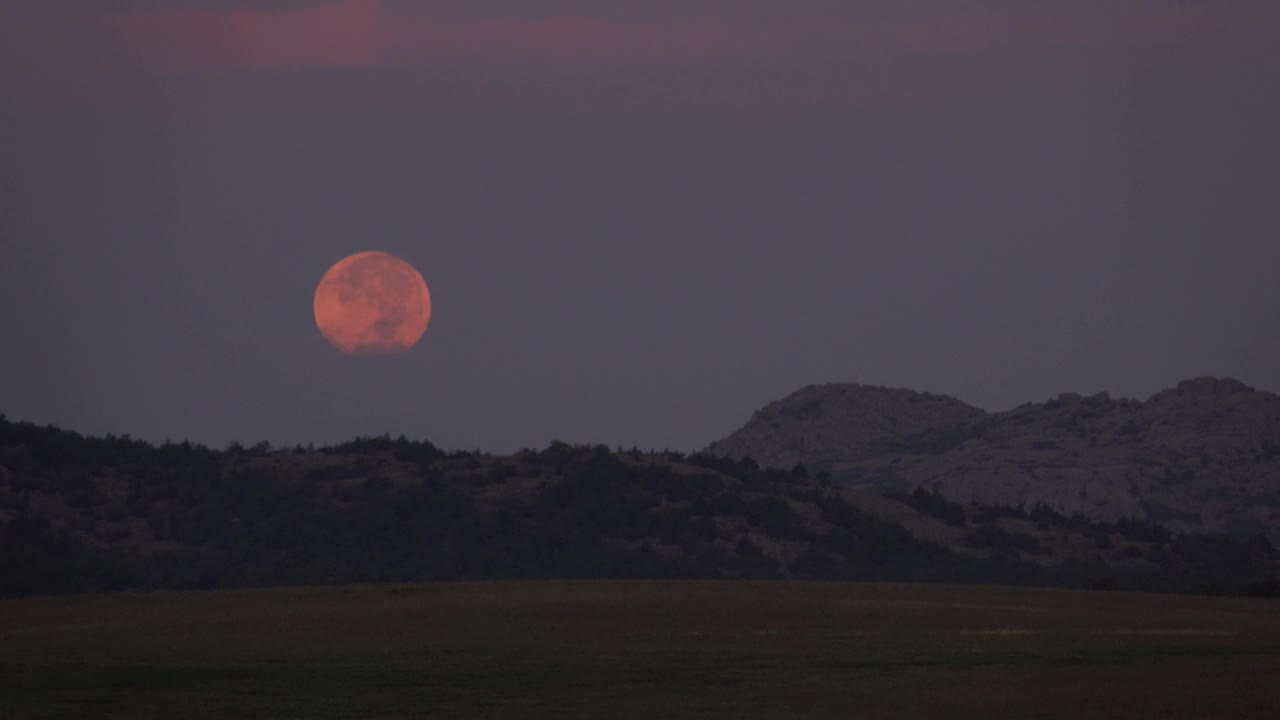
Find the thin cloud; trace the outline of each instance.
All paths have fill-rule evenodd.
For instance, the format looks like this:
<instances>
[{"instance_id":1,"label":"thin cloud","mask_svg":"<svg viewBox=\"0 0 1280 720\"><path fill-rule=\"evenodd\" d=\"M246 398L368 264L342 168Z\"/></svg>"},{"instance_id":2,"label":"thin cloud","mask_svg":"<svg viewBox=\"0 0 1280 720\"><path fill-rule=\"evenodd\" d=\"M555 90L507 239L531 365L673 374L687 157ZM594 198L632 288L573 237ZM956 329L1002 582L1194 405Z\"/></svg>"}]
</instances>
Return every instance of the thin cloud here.
<instances>
[{"instance_id":1,"label":"thin cloud","mask_svg":"<svg viewBox=\"0 0 1280 720\"><path fill-rule=\"evenodd\" d=\"M527 5L480 4L465 13L452 6L387 0L342 0L259 3L189 0L173 3L134 0L124 5L74 4L58 9L19 10L0 33L7 84L44 84L57 81L200 73L276 72L336 68L448 68L464 77L471 66L546 64L551 67L610 73L631 68L702 67L778 67L923 55L1078 47L1208 47L1280 42L1280 4L1264 1L1168 3L1133 0L1034 3L987 0L959 8L953 3L922 2L906 5L827 3L784 5L750 2L735 6L716 2L671 4L617 3L596 11L597 3L548 3L562 13L531 15Z\"/></svg>"},{"instance_id":2,"label":"thin cloud","mask_svg":"<svg viewBox=\"0 0 1280 720\"><path fill-rule=\"evenodd\" d=\"M116 46L136 49L131 70L164 74L179 72L260 71L304 70L337 67L372 67L377 64L382 46L381 8L378 0L341 0L336 2L281 9L253 9L239 7L217 9L193 8L145 9L110 14L104 19Z\"/></svg>"}]
</instances>

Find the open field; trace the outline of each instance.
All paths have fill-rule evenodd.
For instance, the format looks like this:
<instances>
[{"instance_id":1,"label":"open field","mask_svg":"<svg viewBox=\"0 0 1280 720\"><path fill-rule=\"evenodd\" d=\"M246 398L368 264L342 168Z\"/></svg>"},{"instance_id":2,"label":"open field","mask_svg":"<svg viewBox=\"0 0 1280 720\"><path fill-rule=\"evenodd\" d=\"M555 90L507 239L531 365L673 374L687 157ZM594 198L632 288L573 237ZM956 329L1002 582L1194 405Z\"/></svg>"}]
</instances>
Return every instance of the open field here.
<instances>
[{"instance_id":1,"label":"open field","mask_svg":"<svg viewBox=\"0 0 1280 720\"><path fill-rule=\"evenodd\" d=\"M355 718L450 717L773 718L812 717L1280 718L1280 602L1270 600L927 585L713 582L538 582L306 588L198 593L127 594L0 600L0 718Z\"/></svg>"}]
</instances>

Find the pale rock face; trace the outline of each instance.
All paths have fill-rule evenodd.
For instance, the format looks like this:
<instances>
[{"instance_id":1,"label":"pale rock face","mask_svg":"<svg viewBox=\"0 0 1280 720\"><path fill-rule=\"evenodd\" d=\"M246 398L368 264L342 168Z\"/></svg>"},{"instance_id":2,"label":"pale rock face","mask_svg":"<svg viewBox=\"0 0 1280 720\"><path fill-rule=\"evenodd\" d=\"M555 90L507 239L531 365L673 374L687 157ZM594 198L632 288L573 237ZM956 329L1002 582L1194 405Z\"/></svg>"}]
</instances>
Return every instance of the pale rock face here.
<instances>
[{"instance_id":1,"label":"pale rock face","mask_svg":"<svg viewBox=\"0 0 1280 720\"><path fill-rule=\"evenodd\" d=\"M918 393L914 391L857 385L820 385L807 387L757 412L745 427L708 448L713 454L737 457L750 455L763 464L789 468L799 462L821 465L877 456L887 448L897 447L913 438L929 436L948 429L980 421L987 413L950 397Z\"/></svg>"},{"instance_id":2,"label":"pale rock face","mask_svg":"<svg viewBox=\"0 0 1280 720\"><path fill-rule=\"evenodd\" d=\"M1145 402L1112 399L1106 392L1088 397L1067 393L1041 404L1027 404L1004 413L987 413L949 397L858 385L809 386L760 410L744 427L707 448L709 453L738 458L749 455L761 464L787 468L803 462L811 472L828 471L838 483L886 492L906 492L920 486L937 489L956 501L1027 506L1043 502L1066 514L1078 512L1100 520L1127 516L1155 520L1181 530L1205 532L1263 532L1280 539L1280 398L1231 379L1197 378L1158 393Z\"/></svg>"}]
</instances>

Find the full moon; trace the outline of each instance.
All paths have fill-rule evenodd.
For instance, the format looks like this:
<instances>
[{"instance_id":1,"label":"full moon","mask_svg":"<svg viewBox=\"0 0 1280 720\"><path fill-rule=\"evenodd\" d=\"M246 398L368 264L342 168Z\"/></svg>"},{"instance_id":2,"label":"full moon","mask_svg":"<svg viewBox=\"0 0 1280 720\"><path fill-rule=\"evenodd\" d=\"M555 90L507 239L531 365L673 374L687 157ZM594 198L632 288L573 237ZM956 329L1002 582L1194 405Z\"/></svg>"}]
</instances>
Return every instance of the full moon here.
<instances>
[{"instance_id":1,"label":"full moon","mask_svg":"<svg viewBox=\"0 0 1280 720\"><path fill-rule=\"evenodd\" d=\"M413 347L425 332L431 316L431 298L425 281L413 266L401 258L380 251L366 251L339 260L324 275L316 288L313 306L316 325L324 337L337 349L350 355L371 355L401 353Z\"/></svg>"}]
</instances>

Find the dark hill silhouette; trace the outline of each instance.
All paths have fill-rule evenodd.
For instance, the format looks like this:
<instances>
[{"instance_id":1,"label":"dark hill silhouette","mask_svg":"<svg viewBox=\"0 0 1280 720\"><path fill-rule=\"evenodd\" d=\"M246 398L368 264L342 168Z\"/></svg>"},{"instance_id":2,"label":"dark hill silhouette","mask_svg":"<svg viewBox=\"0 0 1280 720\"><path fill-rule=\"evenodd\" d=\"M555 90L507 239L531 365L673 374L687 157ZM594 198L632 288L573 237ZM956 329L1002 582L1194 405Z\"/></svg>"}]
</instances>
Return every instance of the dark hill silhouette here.
<instances>
[{"instance_id":1,"label":"dark hill silhouette","mask_svg":"<svg viewBox=\"0 0 1280 720\"><path fill-rule=\"evenodd\" d=\"M799 467L783 470L706 455L630 452L560 443L507 456L443 451L427 442L372 437L318 450L231 447L224 452L186 443L157 446L124 437L91 438L53 428L0 420L0 593L14 594L156 588L189 589L262 585L414 581L476 578L613 577L787 578L1030 583L1073 586L1228 592L1273 592L1277 553L1261 536L1247 540L1181 535L1145 522L1094 523L1037 506L1029 510L956 504L924 490L896 498L832 486L828 477Z\"/></svg>"},{"instance_id":2,"label":"dark hill silhouette","mask_svg":"<svg viewBox=\"0 0 1280 720\"><path fill-rule=\"evenodd\" d=\"M758 411L744 427L710 446L708 453L733 458L751 457L762 464L789 467L798 463L830 474L838 485L898 494L923 486L958 501L1024 507L1043 503L1057 511L1109 522L1124 517L1154 521L1188 532L1248 534L1263 532L1280 540L1280 397L1228 379L1198 378L1159 393L1144 402L1111 398L1105 393L1087 397L1067 393L1045 403L1023 405L1007 412L988 413L947 397L858 385L809 386Z\"/></svg>"}]
</instances>

